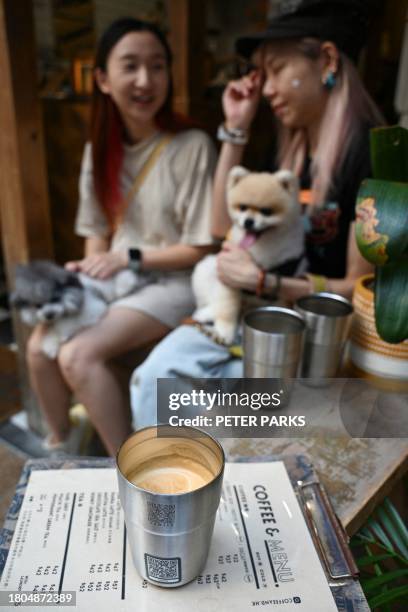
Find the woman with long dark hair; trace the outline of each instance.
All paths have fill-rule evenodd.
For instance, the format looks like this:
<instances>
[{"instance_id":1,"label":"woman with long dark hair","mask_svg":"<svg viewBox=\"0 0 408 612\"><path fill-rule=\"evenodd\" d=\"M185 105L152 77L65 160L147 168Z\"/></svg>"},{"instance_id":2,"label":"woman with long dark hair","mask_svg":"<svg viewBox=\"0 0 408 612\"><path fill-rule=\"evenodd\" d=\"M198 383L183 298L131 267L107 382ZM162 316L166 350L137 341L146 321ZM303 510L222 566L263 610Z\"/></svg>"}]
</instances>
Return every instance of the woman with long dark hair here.
<instances>
[{"instance_id":1,"label":"woman with long dark hair","mask_svg":"<svg viewBox=\"0 0 408 612\"><path fill-rule=\"evenodd\" d=\"M40 350L42 327L35 328L28 346L28 360L32 384L51 431L46 441L47 449L74 451L78 428L73 427L68 415L72 394L84 405L108 452L113 455L131 429L125 398L109 365L109 360L160 339L194 309L190 284L191 267L211 249L212 241L210 228L211 178L215 163L215 152L209 138L172 110L171 52L165 37L155 25L127 17L113 23L101 38L96 56L90 142L85 146L80 179L80 200L75 231L85 238L85 256L82 260L68 263L68 268L102 280L129 266L143 277L144 286L134 293L113 303L105 317L95 326L87 329L63 345L56 361L48 360Z\"/></svg>"}]
</instances>

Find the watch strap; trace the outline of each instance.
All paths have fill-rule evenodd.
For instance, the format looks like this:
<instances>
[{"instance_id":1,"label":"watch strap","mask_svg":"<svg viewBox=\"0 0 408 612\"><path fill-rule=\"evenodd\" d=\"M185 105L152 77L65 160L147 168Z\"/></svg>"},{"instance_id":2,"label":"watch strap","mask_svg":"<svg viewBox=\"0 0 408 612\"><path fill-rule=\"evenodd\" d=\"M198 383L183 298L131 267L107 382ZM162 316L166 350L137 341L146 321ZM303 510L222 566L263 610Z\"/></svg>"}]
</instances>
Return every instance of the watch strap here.
<instances>
[{"instance_id":1,"label":"watch strap","mask_svg":"<svg viewBox=\"0 0 408 612\"><path fill-rule=\"evenodd\" d=\"M142 262L142 253L141 249L137 248L129 248L128 251L128 267L134 272L139 272L141 268Z\"/></svg>"}]
</instances>

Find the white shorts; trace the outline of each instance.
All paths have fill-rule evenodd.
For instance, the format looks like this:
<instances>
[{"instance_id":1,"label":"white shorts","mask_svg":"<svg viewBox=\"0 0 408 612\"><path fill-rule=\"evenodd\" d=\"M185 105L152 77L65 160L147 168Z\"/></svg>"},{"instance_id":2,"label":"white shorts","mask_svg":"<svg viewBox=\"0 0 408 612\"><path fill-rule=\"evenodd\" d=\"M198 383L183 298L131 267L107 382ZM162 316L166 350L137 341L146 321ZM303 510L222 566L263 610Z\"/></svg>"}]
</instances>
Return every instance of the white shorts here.
<instances>
[{"instance_id":1,"label":"white shorts","mask_svg":"<svg viewBox=\"0 0 408 612\"><path fill-rule=\"evenodd\" d=\"M187 273L165 273L155 274L154 280L140 289L133 293L112 303L109 307L126 307L132 309L138 310L158 320L169 327L174 328L178 326L184 318L191 315L195 307L194 297L191 286L191 271Z\"/></svg>"}]
</instances>

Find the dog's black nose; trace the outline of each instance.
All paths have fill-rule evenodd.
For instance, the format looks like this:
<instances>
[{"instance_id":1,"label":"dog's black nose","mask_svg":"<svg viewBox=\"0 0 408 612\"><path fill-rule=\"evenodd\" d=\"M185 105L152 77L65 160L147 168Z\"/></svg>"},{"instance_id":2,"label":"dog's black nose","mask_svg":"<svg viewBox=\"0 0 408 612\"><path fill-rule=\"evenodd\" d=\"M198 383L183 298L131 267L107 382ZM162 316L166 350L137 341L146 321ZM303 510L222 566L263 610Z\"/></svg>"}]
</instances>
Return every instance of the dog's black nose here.
<instances>
[{"instance_id":1,"label":"dog's black nose","mask_svg":"<svg viewBox=\"0 0 408 612\"><path fill-rule=\"evenodd\" d=\"M50 312L47 312L45 315L45 319L48 321L52 321L54 318L54 313Z\"/></svg>"},{"instance_id":2,"label":"dog's black nose","mask_svg":"<svg viewBox=\"0 0 408 612\"><path fill-rule=\"evenodd\" d=\"M247 218L244 223L244 225L245 229L249 230L253 228L254 224L254 220L250 218Z\"/></svg>"}]
</instances>

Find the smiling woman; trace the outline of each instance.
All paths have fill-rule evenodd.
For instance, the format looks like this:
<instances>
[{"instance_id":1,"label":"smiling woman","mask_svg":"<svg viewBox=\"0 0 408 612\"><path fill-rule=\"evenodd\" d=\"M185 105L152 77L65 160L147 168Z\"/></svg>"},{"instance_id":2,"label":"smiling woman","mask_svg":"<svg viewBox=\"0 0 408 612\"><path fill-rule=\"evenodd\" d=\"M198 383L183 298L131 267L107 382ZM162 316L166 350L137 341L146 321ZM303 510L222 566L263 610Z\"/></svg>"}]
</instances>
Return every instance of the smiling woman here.
<instances>
[{"instance_id":1,"label":"smiling woman","mask_svg":"<svg viewBox=\"0 0 408 612\"><path fill-rule=\"evenodd\" d=\"M131 139L135 128L135 122L143 124L143 128L148 135L154 127L154 120L157 113L163 105L167 96L169 81L168 66L164 48L154 35L149 32L130 32L119 41L110 54L105 72L100 68L96 68L96 77L99 88L104 94L109 95L117 107ZM140 139L141 132L140 127L134 139Z\"/></svg>"},{"instance_id":2,"label":"smiling woman","mask_svg":"<svg viewBox=\"0 0 408 612\"><path fill-rule=\"evenodd\" d=\"M299 54L297 46L292 42L268 43L260 55L265 73L265 82L262 94L271 105L272 109L283 125L292 128L307 125L310 131L314 123L318 124L324 111L329 91L322 90L320 73L316 70L311 53ZM328 58L327 71L333 70L337 72L339 61L339 54L336 48L326 42L323 52ZM315 44L317 58L321 49ZM310 42L310 51L314 43Z\"/></svg>"},{"instance_id":3,"label":"smiling woman","mask_svg":"<svg viewBox=\"0 0 408 612\"><path fill-rule=\"evenodd\" d=\"M123 19L112 24L101 39L95 61L95 86L93 92L91 120L91 128L93 180L99 201L112 223L123 198L119 184L124 152L124 142L130 144L146 139L159 129L163 132L178 133L193 125L191 121L174 113L172 109L173 86L171 76L172 53L164 35L152 24L132 19Z\"/></svg>"},{"instance_id":4,"label":"smiling woman","mask_svg":"<svg viewBox=\"0 0 408 612\"><path fill-rule=\"evenodd\" d=\"M102 280L129 266L142 280L137 291L111 304L107 314L98 324L85 330L63 345L55 362L45 358L40 349L44 329L36 328L29 342L28 359L32 384L51 430L46 446L55 450L64 450L75 433L68 418L71 393L85 406L109 453L113 455L131 429L126 401L108 363L111 359L160 339L193 310L193 298L190 286L191 268L213 247L210 218L212 175L215 164L215 152L209 137L172 111L171 51L163 34L152 24L129 18L114 22L102 36L96 55L90 141L85 147L80 178L80 199L75 232L85 238L85 258L67 264L68 270L81 272Z\"/></svg>"}]
</instances>

